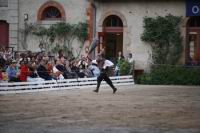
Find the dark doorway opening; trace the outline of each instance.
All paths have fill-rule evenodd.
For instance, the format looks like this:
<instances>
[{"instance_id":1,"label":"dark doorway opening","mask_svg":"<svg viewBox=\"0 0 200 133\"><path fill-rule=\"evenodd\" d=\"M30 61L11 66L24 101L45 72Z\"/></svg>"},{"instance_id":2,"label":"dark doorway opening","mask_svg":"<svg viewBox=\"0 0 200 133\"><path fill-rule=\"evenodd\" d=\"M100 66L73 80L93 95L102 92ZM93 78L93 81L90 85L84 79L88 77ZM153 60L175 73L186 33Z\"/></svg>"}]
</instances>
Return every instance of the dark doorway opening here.
<instances>
[{"instance_id":1,"label":"dark doorway opening","mask_svg":"<svg viewBox=\"0 0 200 133\"><path fill-rule=\"evenodd\" d=\"M1 21L0 19L0 47L4 47L4 48L9 46L9 24L5 21Z\"/></svg>"}]
</instances>

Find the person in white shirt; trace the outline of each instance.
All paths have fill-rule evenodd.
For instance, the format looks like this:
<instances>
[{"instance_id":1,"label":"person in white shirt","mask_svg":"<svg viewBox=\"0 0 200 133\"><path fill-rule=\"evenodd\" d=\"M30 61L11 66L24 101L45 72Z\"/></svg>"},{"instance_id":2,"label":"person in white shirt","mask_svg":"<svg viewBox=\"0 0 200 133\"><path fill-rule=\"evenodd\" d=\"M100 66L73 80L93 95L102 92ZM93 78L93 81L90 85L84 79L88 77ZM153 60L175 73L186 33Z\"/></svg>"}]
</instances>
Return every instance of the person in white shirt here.
<instances>
[{"instance_id":1,"label":"person in white shirt","mask_svg":"<svg viewBox=\"0 0 200 133\"><path fill-rule=\"evenodd\" d=\"M97 93L98 93L100 85L102 80L105 80L107 84L111 85L110 86L113 90L113 95L117 90L117 89L113 84L108 75L109 66L110 67L114 65L111 61L107 60L106 59L101 56L103 55L99 55L96 61L97 61L99 69L100 69L100 74L97 78L97 86L95 90L93 91Z\"/></svg>"},{"instance_id":2,"label":"person in white shirt","mask_svg":"<svg viewBox=\"0 0 200 133\"><path fill-rule=\"evenodd\" d=\"M100 74L100 70L97 65L97 61L96 60L92 60L92 63L88 68L92 73L94 77L98 77Z\"/></svg>"},{"instance_id":3,"label":"person in white shirt","mask_svg":"<svg viewBox=\"0 0 200 133\"><path fill-rule=\"evenodd\" d=\"M56 79L59 80L63 80L64 78L64 77L61 71L59 71L56 67L56 65L60 65L61 63L61 61L58 57L56 60L56 63L54 67L53 68L53 72L56 76Z\"/></svg>"},{"instance_id":4,"label":"person in white shirt","mask_svg":"<svg viewBox=\"0 0 200 133\"><path fill-rule=\"evenodd\" d=\"M128 56L127 60L129 63L133 63L134 61L133 56L132 58L132 53L129 53Z\"/></svg>"}]
</instances>

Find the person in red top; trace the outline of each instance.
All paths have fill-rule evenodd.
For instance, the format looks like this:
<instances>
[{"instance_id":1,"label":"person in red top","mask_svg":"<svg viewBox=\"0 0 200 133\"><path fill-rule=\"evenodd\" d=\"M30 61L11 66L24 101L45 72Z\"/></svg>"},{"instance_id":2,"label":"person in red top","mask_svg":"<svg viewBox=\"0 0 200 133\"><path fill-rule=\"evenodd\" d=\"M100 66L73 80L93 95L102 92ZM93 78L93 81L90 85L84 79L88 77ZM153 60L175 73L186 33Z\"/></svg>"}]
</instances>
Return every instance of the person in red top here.
<instances>
[{"instance_id":1,"label":"person in red top","mask_svg":"<svg viewBox=\"0 0 200 133\"><path fill-rule=\"evenodd\" d=\"M26 61L21 61L20 66L20 76L19 74L20 81L23 81L21 82L26 81L27 81L27 76L31 75L30 74L30 72L28 66L28 62Z\"/></svg>"}]
</instances>

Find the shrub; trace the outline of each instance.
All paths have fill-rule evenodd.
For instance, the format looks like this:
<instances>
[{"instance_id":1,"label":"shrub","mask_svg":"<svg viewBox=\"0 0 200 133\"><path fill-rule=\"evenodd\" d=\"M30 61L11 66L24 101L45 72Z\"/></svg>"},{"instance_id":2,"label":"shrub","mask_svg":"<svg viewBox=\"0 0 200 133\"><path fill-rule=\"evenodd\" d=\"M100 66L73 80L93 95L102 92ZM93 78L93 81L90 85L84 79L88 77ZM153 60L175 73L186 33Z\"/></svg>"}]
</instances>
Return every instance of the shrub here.
<instances>
[{"instance_id":1,"label":"shrub","mask_svg":"<svg viewBox=\"0 0 200 133\"><path fill-rule=\"evenodd\" d=\"M152 68L152 71L149 73L144 74L138 77L138 79L136 82L140 84L145 84L162 85L200 85L200 68L196 68L176 66L162 65L164 66L160 66Z\"/></svg>"},{"instance_id":2,"label":"shrub","mask_svg":"<svg viewBox=\"0 0 200 133\"><path fill-rule=\"evenodd\" d=\"M131 74L131 70L133 70L133 68L134 64L130 63L126 60L121 60L119 64L120 71L120 75L127 75Z\"/></svg>"}]
</instances>

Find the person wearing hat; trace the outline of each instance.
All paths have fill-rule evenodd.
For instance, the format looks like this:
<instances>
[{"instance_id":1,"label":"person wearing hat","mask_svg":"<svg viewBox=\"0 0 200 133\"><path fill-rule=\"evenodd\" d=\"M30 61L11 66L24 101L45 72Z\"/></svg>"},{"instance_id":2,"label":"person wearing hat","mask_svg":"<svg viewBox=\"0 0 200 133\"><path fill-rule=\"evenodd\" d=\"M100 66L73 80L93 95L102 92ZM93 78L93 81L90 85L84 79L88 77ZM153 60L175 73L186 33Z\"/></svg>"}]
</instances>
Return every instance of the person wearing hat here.
<instances>
[{"instance_id":1,"label":"person wearing hat","mask_svg":"<svg viewBox=\"0 0 200 133\"><path fill-rule=\"evenodd\" d=\"M96 61L97 61L97 64L100 70L100 74L97 78L97 86L95 90L93 91L97 93L98 93L100 85L103 80L105 80L107 84L111 85L110 86L113 90L113 95L117 90L117 89L113 84L111 80L108 75L109 67L112 67L114 64L110 61L105 59L104 56L103 56L100 54L99 54Z\"/></svg>"},{"instance_id":2,"label":"person wearing hat","mask_svg":"<svg viewBox=\"0 0 200 133\"><path fill-rule=\"evenodd\" d=\"M16 62L17 64L16 60L12 60L10 64L6 70L6 72L8 75L9 82L20 82L20 79L18 77L18 73L16 65Z\"/></svg>"},{"instance_id":3,"label":"person wearing hat","mask_svg":"<svg viewBox=\"0 0 200 133\"><path fill-rule=\"evenodd\" d=\"M88 68L92 73L94 77L98 77L100 74L100 70L97 65L97 61L96 60L92 60L92 62L90 66Z\"/></svg>"}]
</instances>

